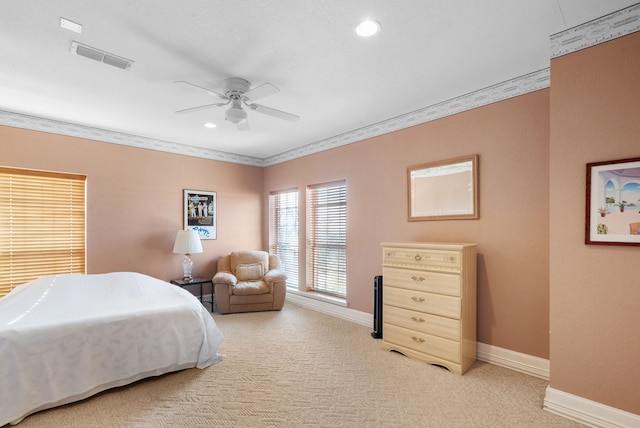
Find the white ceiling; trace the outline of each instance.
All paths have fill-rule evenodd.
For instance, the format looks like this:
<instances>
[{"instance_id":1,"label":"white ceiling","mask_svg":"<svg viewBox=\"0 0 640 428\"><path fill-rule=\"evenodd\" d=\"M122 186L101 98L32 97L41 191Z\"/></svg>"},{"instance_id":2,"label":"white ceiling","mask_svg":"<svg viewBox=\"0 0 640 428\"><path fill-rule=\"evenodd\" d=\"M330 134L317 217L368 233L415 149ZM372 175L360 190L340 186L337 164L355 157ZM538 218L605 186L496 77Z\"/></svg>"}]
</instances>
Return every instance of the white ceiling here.
<instances>
[{"instance_id":1,"label":"white ceiling","mask_svg":"<svg viewBox=\"0 0 640 428\"><path fill-rule=\"evenodd\" d=\"M638 0L364 0L151 0L3 0L0 4L0 110L165 141L263 159L395 117L549 67L551 35L632 5ZM301 116L295 124L248 110L251 129L243 132L224 120L224 107L183 115L174 111L219 101L199 90L173 83L182 79L220 92L222 79L233 76L245 78L255 86L269 81L282 92L260 99L258 103ZM135 61L127 71L70 53L72 40ZM380 21L382 32L367 40L354 35L354 26L365 17ZM61 16L84 26L80 35L60 27ZM218 123L214 130L202 126L207 121Z\"/></svg>"}]
</instances>

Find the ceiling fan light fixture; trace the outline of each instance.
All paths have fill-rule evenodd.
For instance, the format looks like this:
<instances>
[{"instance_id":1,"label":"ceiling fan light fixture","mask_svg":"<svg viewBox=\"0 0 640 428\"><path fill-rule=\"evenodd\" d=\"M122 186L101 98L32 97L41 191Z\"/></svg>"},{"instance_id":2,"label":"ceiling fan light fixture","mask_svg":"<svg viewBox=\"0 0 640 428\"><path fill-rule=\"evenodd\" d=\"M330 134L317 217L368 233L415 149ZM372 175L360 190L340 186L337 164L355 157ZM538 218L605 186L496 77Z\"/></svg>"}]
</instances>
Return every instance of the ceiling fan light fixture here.
<instances>
[{"instance_id":1,"label":"ceiling fan light fixture","mask_svg":"<svg viewBox=\"0 0 640 428\"><path fill-rule=\"evenodd\" d=\"M358 24L356 28L355 33L361 37L369 37L374 35L379 32L381 28L381 24L377 21L373 20L364 20Z\"/></svg>"},{"instance_id":2,"label":"ceiling fan light fixture","mask_svg":"<svg viewBox=\"0 0 640 428\"><path fill-rule=\"evenodd\" d=\"M293 122L299 121L299 116L259 104L254 103L253 101L279 92L277 87L269 83L264 83L256 87L252 87L250 82L241 78L228 78L223 81L223 93L216 92L195 84L184 81L174 81L178 84L192 86L204 91L210 95L218 97L227 102L208 104L175 111L179 114L195 112L215 107L230 106L225 112L225 120L235 124L240 131L245 131L250 130L247 111L250 109L260 113L266 115ZM246 111L242 106L247 107Z\"/></svg>"},{"instance_id":3,"label":"ceiling fan light fixture","mask_svg":"<svg viewBox=\"0 0 640 428\"><path fill-rule=\"evenodd\" d=\"M225 111L225 119L230 122L234 124L238 125L246 121L247 117L247 113L243 108L232 107Z\"/></svg>"}]
</instances>

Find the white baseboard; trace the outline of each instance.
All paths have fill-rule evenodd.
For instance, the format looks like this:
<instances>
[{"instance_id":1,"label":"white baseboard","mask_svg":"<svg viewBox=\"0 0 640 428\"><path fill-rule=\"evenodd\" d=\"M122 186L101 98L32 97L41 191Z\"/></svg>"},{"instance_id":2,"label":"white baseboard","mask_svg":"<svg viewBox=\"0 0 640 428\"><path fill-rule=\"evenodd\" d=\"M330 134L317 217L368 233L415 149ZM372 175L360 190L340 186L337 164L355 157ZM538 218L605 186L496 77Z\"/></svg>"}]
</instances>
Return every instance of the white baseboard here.
<instances>
[{"instance_id":1,"label":"white baseboard","mask_svg":"<svg viewBox=\"0 0 640 428\"><path fill-rule=\"evenodd\" d=\"M613 428L625 428L640 427L640 416L627 412L593 401L558 390L547 386L543 408L547 411L584 424L592 427Z\"/></svg>"},{"instance_id":2,"label":"white baseboard","mask_svg":"<svg viewBox=\"0 0 640 428\"><path fill-rule=\"evenodd\" d=\"M483 361L547 380L549 379L549 361L544 359L477 342L477 359ZM300 294L294 293L287 293L286 300L297 305L321 312L356 323L361 325L373 327L373 315L330 303Z\"/></svg>"},{"instance_id":3,"label":"white baseboard","mask_svg":"<svg viewBox=\"0 0 640 428\"><path fill-rule=\"evenodd\" d=\"M476 356L478 360L483 361L546 380L549 381L550 367L549 360L529 355L494 346L478 342L477 345Z\"/></svg>"},{"instance_id":4,"label":"white baseboard","mask_svg":"<svg viewBox=\"0 0 640 428\"><path fill-rule=\"evenodd\" d=\"M549 361L541 358L477 342L477 359L489 363L507 368L533 376L547 380L549 379ZM289 302L359 324L373 328L373 315L313 298L300 293L294 293L288 292L286 298Z\"/></svg>"},{"instance_id":5,"label":"white baseboard","mask_svg":"<svg viewBox=\"0 0 640 428\"><path fill-rule=\"evenodd\" d=\"M551 388L547 386L544 404L545 410L593 427L614 428L640 427L640 416L623 411ZM489 363L549 381L550 365L549 360L478 342L477 347L477 359ZM302 294L287 293L287 301L297 305L321 312L365 326L373 327L373 315L306 296Z\"/></svg>"},{"instance_id":6,"label":"white baseboard","mask_svg":"<svg viewBox=\"0 0 640 428\"><path fill-rule=\"evenodd\" d=\"M312 297L308 297L304 295L290 292L287 291L286 300L294 304L324 313L359 324L364 326L373 327L373 315L331 303L320 300Z\"/></svg>"}]
</instances>

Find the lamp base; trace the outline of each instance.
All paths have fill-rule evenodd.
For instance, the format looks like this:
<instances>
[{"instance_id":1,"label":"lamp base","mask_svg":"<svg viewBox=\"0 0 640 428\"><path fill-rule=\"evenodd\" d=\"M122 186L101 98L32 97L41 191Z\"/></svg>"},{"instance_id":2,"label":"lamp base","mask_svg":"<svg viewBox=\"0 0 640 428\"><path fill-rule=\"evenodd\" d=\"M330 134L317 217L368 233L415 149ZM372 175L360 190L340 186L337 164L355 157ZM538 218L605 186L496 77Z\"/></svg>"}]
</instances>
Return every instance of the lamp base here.
<instances>
[{"instance_id":1,"label":"lamp base","mask_svg":"<svg viewBox=\"0 0 640 428\"><path fill-rule=\"evenodd\" d=\"M191 259L190 258L190 254L185 254L184 257L182 264L183 270L183 280L186 281L191 281L192 279L192 271L193 263Z\"/></svg>"}]
</instances>

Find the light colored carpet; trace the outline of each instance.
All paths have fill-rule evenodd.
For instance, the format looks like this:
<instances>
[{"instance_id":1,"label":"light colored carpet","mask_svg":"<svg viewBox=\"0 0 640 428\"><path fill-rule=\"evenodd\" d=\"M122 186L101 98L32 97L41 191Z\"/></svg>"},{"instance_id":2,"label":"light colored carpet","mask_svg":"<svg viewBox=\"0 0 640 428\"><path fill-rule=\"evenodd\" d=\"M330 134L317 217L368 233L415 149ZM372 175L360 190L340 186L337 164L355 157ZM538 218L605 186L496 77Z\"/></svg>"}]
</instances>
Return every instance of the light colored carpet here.
<instances>
[{"instance_id":1,"label":"light colored carpet","mask_svg":"<svg viewBox=\"0 0 640 428\"><path fill-rule=\"evenodd\" d=\"M379 341L370 337L371 329L288 303L281 312L220 315L212 315L226 336L220 351L224 356L224 361L203 370L191 369L154 378L105 392L81 402L37 413L25 419L17 428L48 427L372 427L576 427L581 425L542 410L546 381L478 361L464 376L456 376L441 368L412 360L399 354L381 350Z\"/></svg>"}]
</instances>

